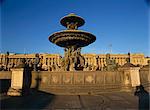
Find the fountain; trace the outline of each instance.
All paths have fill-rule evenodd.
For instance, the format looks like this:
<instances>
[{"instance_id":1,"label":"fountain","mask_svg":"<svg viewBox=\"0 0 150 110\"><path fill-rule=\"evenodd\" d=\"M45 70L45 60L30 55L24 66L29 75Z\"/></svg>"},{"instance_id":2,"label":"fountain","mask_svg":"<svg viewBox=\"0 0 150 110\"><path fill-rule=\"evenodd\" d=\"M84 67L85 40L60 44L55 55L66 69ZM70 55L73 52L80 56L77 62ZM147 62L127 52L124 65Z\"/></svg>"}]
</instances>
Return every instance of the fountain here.
<instances>
[{"instance_id":1,"label":"fountain","mask_svg":"<svg viewBox=\"0 0 150 110\"><path fill-rule=\"evenodd\" d=\"M83 70L83 69L85 66L85 60L83 56L81 54L81 48L87 46L92 43L96 40L96 37L93 35L91 33L80 30L78 30L78 27L83 26L85 22L84 19L72 13L64 17L60 20L60 23L68 29L59 32L53 33L53 34L49 36L49 41L59 46L64 48L64 56L61 62L61 66L59 68L63 71L70 71Z\"/></svg>"}]
</instances>

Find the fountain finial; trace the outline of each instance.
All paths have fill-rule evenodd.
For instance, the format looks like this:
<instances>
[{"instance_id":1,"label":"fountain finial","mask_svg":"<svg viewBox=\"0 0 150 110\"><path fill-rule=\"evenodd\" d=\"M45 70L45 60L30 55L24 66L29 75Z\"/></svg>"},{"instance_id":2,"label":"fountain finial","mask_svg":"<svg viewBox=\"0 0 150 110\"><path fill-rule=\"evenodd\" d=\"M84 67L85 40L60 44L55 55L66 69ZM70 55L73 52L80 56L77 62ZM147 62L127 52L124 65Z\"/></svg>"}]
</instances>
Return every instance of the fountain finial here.
<instances>
[{"instance_id":1,"label":"fountain finial","mask_svg":"<svg viewBox=\"0 0 150 110\"><path fill-rule=\"evenodd\" d=\"M61 19L60 22L60 23L68 29L71 30L77 30L77 28L83 25L84 25L85 22L84 19L79 16L75 15L77 14L71 13Z\"/></svg>"}]
</instances>

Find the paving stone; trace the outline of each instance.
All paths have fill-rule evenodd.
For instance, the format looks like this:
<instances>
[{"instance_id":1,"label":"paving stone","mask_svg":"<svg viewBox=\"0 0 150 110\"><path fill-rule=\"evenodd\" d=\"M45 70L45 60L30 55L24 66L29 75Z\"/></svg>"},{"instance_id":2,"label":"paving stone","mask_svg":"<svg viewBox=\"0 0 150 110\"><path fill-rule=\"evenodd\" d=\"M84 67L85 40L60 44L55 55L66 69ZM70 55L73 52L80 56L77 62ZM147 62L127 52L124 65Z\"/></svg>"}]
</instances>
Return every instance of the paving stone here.
<instances>
[{"instance_id":1,"label":"paving stone","mask_svg":"<svg viewBox=\"0 0 150 110\"><path fill-rule=\"evenodd\" d=\"M39 93L35 95L34 94L29 96L23 97L13 97L5 96L1 95L1 98L0 98L2 106L1 105L2 109L14 109L14 108L18 109L22 109L29 110L27 109L38 110L134 110L138 109L138 98L131 93L119 93L115 92L117 93L103 93L95 96L93 95L80 95L82 96L76 95L58 95L54 96L49 94L41 93Z\"/></svg>"}]
</instances>

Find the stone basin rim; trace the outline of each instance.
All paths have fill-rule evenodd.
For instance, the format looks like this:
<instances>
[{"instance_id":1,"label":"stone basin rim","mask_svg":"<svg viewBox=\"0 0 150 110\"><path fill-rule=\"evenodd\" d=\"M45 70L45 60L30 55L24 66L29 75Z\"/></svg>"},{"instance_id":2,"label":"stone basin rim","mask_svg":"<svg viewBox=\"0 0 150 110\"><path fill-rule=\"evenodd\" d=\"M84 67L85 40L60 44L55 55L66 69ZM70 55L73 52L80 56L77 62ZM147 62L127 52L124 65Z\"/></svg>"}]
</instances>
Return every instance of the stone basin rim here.
<instances>
[{"instance_id":1,"label":"stone basin rim","mask_svg":"<svg viewBox=\"0 0 150 110\"><path fill-rule=\"evenodd\" d=\"M68 33L68 34L71 33L76 33L89 34L89 36L91 36L95 37L96 40L96 38L95 35L94 35L89 32L81 30L63 30L61 31L55 32L49 36L49 40L53 39L53 37L56 37L54 36L60 34L65 33L63 34Z\"/></svg>"},{"instance_id":2,"label":"stone basin rim","mask_svg":"<svg viewBox=\"0 0 150 110\"><path fill-rule=\"evenodd\" d=\"M49 41L57 45L62 47L66 47L68 42L77 42L79 48L80 47L84 47L92 43L96 40L96 37L92 34L88 32L80 30L65 30L57 32L56 32L49 36ZM70 43L68 45L73 45ZM75 43L73 44L76 45ZM73 36L75 37L72 37Z\"/></svg>"}]
</instances>

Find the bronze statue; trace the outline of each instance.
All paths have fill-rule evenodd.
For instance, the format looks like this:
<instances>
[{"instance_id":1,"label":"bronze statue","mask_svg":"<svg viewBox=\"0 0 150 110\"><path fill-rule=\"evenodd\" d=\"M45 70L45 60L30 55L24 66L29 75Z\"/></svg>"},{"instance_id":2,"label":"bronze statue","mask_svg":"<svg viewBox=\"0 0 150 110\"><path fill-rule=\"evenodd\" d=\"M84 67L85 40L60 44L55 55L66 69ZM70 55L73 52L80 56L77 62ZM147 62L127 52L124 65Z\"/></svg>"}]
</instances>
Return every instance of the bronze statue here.
<instances>
[{"instance_id":1,"label":"bronze statue","mask_svg":"<svg viewBox=\"0 0 150 110\"><path fill-rule=\"evenodd\" d=\"M115 60L110 58L110 54L106 54L106 65L108 65L104 67L104 70L107 71L114 71L118 69L118 65L115 61Z\"/></svg>"},{"instance_id":2,"label":"bronze statue","mask_svg":"<svg viewBox=\"0 0 150 110\"><path fill-rule=\"evenodd\" d=\"M34 71L37 71L38 69L38 65L40 61L39 56L39 54L37 54L36 53L35 58L33 62L33 67Z\"/></svg>"}]
</instances>

